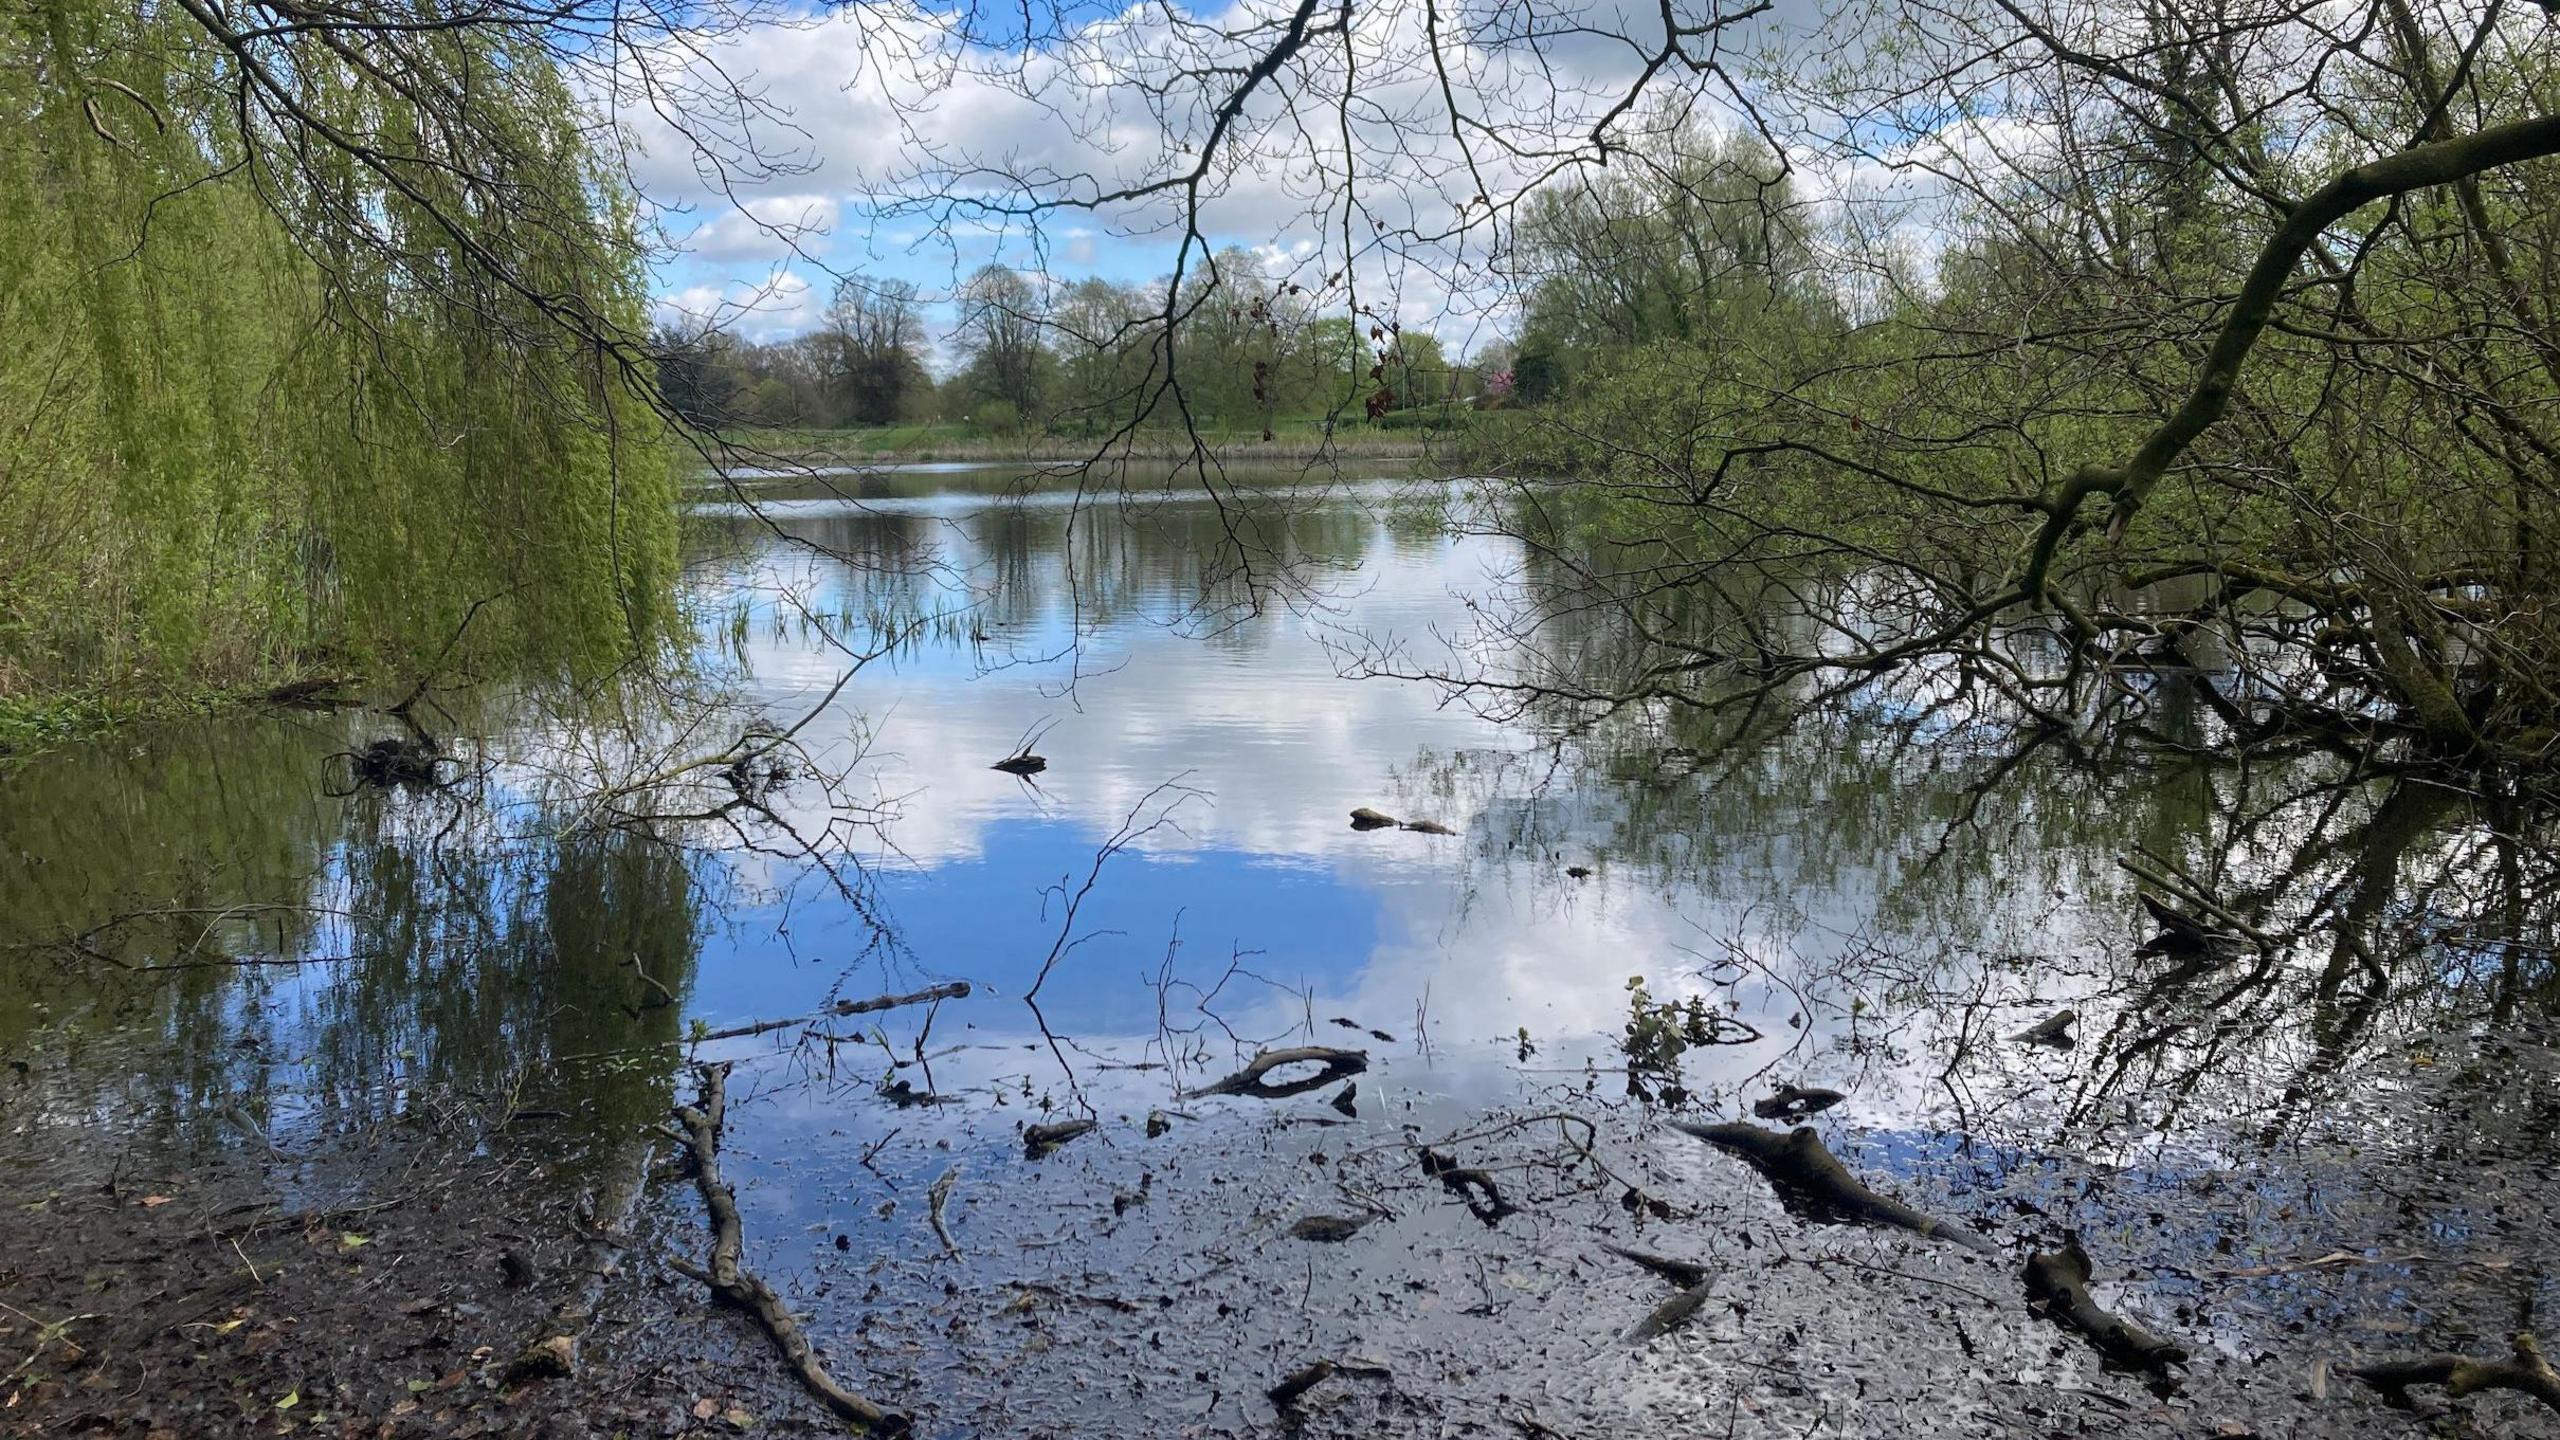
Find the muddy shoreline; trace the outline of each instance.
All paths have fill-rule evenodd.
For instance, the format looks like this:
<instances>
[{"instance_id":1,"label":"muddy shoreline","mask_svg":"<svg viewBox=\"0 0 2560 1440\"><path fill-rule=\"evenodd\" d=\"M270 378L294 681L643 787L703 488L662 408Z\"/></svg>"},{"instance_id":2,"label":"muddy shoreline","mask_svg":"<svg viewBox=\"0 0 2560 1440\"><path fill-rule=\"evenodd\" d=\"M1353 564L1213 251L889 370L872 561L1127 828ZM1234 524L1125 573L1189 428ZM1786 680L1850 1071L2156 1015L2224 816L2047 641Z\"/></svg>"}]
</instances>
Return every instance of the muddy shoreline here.
<instances>
[{"instance_id":1,"label":"muddy shoreline","mask_svg":"<svg viewBox=\"0 0 2560 1440\"><path fill-rule=\"evenodd\" d=\"M2472 1334L2490 1359L2553 1229L2549 1200L2499 1202L2448 1230L2463 1198L2443 1183L2353 1196L2363 1155L2305 1136L2282 1185L2245 1163L2149 1172L2062 1154L1993 1156L1965 1137L1819 1127L1845 1166L1962 1231L1963 1244L1805 1209L1744 1165L1585 1085L1547 1086L1554 1109L1451 1107L1444 1062L1381 1056L1347 1118L1325 1096L1172 1098L1158 1071L1096 1071L1098 1126L1035 1160L1021 1146L1037 1115L997 1082L924 1110L831 1087L807 1042L738 1052L736 1179L750 1265L770 1275L840 1379L916 1419L919 1434L1418 1434L1783 1433L2154 1434L2550 1434L2550 1415L2517 1396L2416 1394L2427 1422L2344 1372L2430 1335ZM676 1148L660 1134L604 1135L547 1102L494 1129L416 1096L408 1120L265 1146L240 1134L177 1150L12 1108L5 1152L23 1200L0 1221L2 1337L29 1361L8 1384L7 1433L470 1435L845 1433L845 1423L795 1382L749 1316L715 1303L671 1262L700 1263L709 1237ZM2126 1367L2030 1304L2023 1267L2065 1228L2096 1257L2099 1295L2196 1352L2164 1373ZM607 1244L595 1205L636 1158L651 1178ZM1491 1218L1439 1172L1460 1161L1498 1183L1505 1210ZM563 1331L578 1337L568 1374L526 1371L524 1347ZM941 1175L953 1174L945 1244L926 1214ZM1626 1252L1685 1260L1697 1274L1656 1275ZM944 1057L947 1081L1013 1047ZM831 1095L824 1131L784 1114ZM1345 1233L1314 1235L1306 1217L1336 1215ZM1687 1280L1698 1302L1660 1320Z\"/></svg>"}]
</instances>

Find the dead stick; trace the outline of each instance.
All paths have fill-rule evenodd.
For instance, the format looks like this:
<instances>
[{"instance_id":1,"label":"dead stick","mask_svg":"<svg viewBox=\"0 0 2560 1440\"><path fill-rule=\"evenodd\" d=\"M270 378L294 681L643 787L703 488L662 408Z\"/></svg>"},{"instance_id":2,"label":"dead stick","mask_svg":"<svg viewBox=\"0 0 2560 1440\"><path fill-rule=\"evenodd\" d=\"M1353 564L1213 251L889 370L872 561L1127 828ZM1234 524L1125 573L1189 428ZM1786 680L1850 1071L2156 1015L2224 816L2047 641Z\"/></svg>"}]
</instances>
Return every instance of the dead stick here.
<instances>
[{"instance_id":1,"label":"dead stick","mask_svg":"<svg viewBox=\"0 0 2560 1440\"><path fill-rule=\"evenodd\" d=\"M1708 1279L1713 1272L1703 1263L1672 1257L1662 1256L1604 1241L1601 1248L1645 1269L1682 1288L1694 1287Z\"/></svg>"},{"instance_id":2,"label":"dead stick","mask_svg":"<svg viewBox=\"0 0 2560 1440\"><path fill-rule=\"evenodd\" d=\"M938 985L905 995L884 995L861 1001L837 1001L827 1012L839 1017L877 1012L908 1005L964 998L973 993L970 983L963 981ZM760 1021L685 1038L696 1043L742 1038L809 1023L810 1016Z\"/></svg>"},{"instance_id":3,"label":"dead stick","mask_svg":"<svg viewBox=\"0 0 2560 1440\"><path fill-rule=\"evenodd\" d=\"M1670 1333L1691 1321L1711 1297L1716 1278L1711 1275L1685 1288L1664 1302L1630 1328L1624 1337L1625 1343L1640 1344Z\"/></svg>"},{"instance_id":4,"label":"dead stick","mask_svg":"<svg viewBox=\"0 0 2560 1440\"><path fill-rule=\"evenodd\" d=\"M725 1065L703 1066L699 1105L678 1106L675 1112L695 1161L695 1177L713 1228L713 1242L707 1271L680 1259L669 1262L679 1271L706 1284L718 1300L755 1316L804 1387L842 1418L860 1430L902 1435L909 1427L907 1418L887 1411L840 1385L825 1371L783 1301L764 1281L742 1268L743 1230L733 1191L722 1180L718 1164L718 1144L725 1113Z\"/></svg>"},{"instance_id":5,"label":"dead stick","mask_svg":"<svg viewBox=\"0 0 2560 1440\"><path fill-rule=\"evenodd\" d=\"M2486 1389L2510 1389L2560 1410L2560 1376L2543 1356L2533 1334L2520 1333L2511 1338L2511 1357L2498 1361L2482 1361L2450 1354L2386 1361L2346 1369L2346 1373L2376 1387L2396 1403L2407 1404L2410 1385L2442 1385L2456 1399Z\"/></svg>"},{"instance_id":6,"label":"dead stick","mask_svg":"<svg viewBox=\"0 0 2560 1440\"><path fill-rule=\"evenodd\" d=\"M962 1253L948 1229L946 1221L946 1206L959 1176L959 1168L955 1165L936 1180L929 1192L929 1222L933 1231L942 1244L947 1256L958 1258Z\"/></svg>"},{"instance_id":7,"label":"dead stick","mask_svg":"<svg viewBox=\"0 0 2560 1440\"><path fill-rule=\"evenodd\" d=\"M1246 1095L1267 1099L1285 1098L1309 1092L1367 1070L1368 1053L1320 1046L1304 1046L1262 1052L1238 1072L1194 1093L1201 1095ZM1315 1074L1285 1081L1267 1082L1262 1078L1270 1070L1291 1064L1312 1062L1324 1067Z\"/></svg>"},{"instance_id":8,"label":"dead stick","mask_svg":"<svg viewBox=\"0 0 2560 1440\"><path fill-rule=\"evenodd\" d=\"M1787 1197L1824 1218L1840 1218L1898 1227L1929 1237L1943 1239L1986 1253L1995 1247L1983 1236L1951 1225L1867 1188L1829 1152L1811 1126L1782 1133L1739 1122L1708 1124L1674 1120L1671 1126L1747 1161Z\"/></svg>"}]
</instances>

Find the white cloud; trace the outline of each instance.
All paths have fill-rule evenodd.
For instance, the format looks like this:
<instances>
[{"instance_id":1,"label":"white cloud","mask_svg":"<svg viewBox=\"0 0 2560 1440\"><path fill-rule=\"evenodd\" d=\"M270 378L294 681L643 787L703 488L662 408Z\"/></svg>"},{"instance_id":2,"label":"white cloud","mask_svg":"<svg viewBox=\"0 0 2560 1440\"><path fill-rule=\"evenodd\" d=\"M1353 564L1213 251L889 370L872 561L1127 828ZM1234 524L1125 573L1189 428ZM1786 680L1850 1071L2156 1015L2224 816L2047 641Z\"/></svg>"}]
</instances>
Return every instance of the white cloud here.
<instances>
[{"instance_id":1,"label":"white cloud","mask_svg":"<svg viewBox=\"0 0 2560 1440\"><path fill-rule=\"evenodd\" d=\"M811 329L824 313L829 291L790 269L776 269L757 279L738 279L684 285L661 293L655 305L655 320L685 330L714 328L758 342L788 337Z\"/></svg>"},{"instance_id":2,"label":"white cloud","mask_svg":"<svg viewBox=\"0 0 2560 1440\"><path fill-rule=\"evenodd\" d=\"M839 202L832 197L810 193L756 197L699 227L677 241L680 248L697 260L716 262L752 261L763 265L779 262L795 252L823 248L839 217Z\"/></svg>"}]
</instances>

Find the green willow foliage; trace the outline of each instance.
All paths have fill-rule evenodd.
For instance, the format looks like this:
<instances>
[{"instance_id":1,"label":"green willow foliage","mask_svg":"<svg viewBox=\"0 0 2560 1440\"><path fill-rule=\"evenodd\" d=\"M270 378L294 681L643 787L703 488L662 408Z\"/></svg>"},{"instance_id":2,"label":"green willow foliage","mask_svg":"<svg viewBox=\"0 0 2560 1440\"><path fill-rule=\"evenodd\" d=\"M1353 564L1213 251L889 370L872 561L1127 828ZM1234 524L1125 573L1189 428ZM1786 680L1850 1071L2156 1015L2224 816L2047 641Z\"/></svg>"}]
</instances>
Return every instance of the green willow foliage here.
<instances>
[{"instance_id":1,"label":"green willow foliage","mask_svg":"<svg viewBox=\"0 0 2560 1440\"><path fill-rule=\"evenodd\" d=\"M404 195L346 155L281 145L238 108L239 62L178 9L87 0L13 0L0 8L0 525L0 698L237 684L301 665L390 666L439 653L479 600L464 648L475 660L592 671L663 639L673 622L677 486L666 432L593 334L642 332L646 292L633 228L578 133L575 103L542 56L502 36L462 33L437 42L442 93L468 97L474 126L509 136L501 174L430 179ZM297 99L314 115L427 155L437 116L406 110L394 91L308 50L295 55ZM590 326L584 343L527 295L570 296ZM542 196L540 216L586 223L532 223L491 193Z\"/></svg>"}]
</instances>

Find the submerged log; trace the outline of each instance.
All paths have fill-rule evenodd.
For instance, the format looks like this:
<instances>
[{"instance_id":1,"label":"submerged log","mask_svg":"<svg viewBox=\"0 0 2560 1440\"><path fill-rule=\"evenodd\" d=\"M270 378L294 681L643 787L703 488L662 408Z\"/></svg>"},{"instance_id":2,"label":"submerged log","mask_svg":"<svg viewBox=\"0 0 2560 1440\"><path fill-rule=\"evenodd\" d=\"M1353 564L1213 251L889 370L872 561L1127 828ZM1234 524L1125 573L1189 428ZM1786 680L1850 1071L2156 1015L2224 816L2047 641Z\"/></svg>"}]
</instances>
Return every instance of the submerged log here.
<instances>
[{"instance_id":1,"label":"submerged log","mask_svg":"<svg viewBox=\"0 0 2560 1440\"><path fill-rule=\"evenodd\" d=\"M1267 1099L1286 1098L1318 1089L1367 1070L1367 1052L1320 1046L1302 1046L1262 1052L1241 1070L1195 1093L1203 1095L1247 1095ZM1262 1077L1270 1070L1292 1064L1313 1062L1324 1067L1310 1076L1276 1082L1265 1082Z\"/></svg>"},{"instance_id":2,"label":"submerged log","mask_svg":"<svg viewBox=\"0 0 2560 1440\"><path fill-rule=\"evenodd\" d=\"M2058 1251L2032 1253L2025 1269L2025 1286L2033 1312L2085 1337L2108 1362L2124 1368L2157 1371L2188 1360L2185 1348L2101 1307L2090 1294L2093 1264L2075 1235Z\"/></svg>"},{"instance_id":3,"label":"submerged log","mask_svg":"<svg viewBox=\"0 0 2560 1440\"><path fill-rule=\"evenodd\" d=\"M733 1191L722 1180L717 1151L725 1114L726 1065L703 1066L698 1104L678 1106L675 1113L683 1128L677 1135L692 1155L695 1178L713 1230L713 1243L707 1268L671 1258L672 1268L707 1285L716 1299L755 1318L805 1388L856 1429L894 1435L908 1432L908 1418L885 1410L835 1381L820 1363L787 1306L765 1282L742 1267L743 1231Z\"/></svg>"},{"instance_id":4,"label":"submerged log","mask_svg":"<svg viewBox=\"0 0 2560 1440\"><path fill-rule=\"evenodd\" d=\"M1994 1248L1984 1236L1955 1227L1867 1188L1848 1172L1808 1126L1783 1134L1738 1121L1713 1124L1673 1121L1673 1127L1745 1160L1773 1184L1784 1201L1819 1218L1863 1222L1902 1228L1930 1238L1945 1239L1988 1254Z\"/></svg>"},{"instance_id":5,"label":"submerged log","mask_svg":"<svg viewBox=\"0 0 2560 1440\"><path fill-rule=\"evenodd\" d=\"M2378 1388L2393 1404L2409 1405L2409 1388L2416 1385L2442 1386L2452 1398L2461 1398L2488 1389L2507 1389L2531 1397L2556 1410L2560 1410L2560 1374L2544 1357L2533 1334L2521 1332L2512 1337L2510 1357L2502 1360L2484 1361L2448 1354L2399 1359L2346 1368L2343 1372Z\"/></svg>"}]
</instances>

